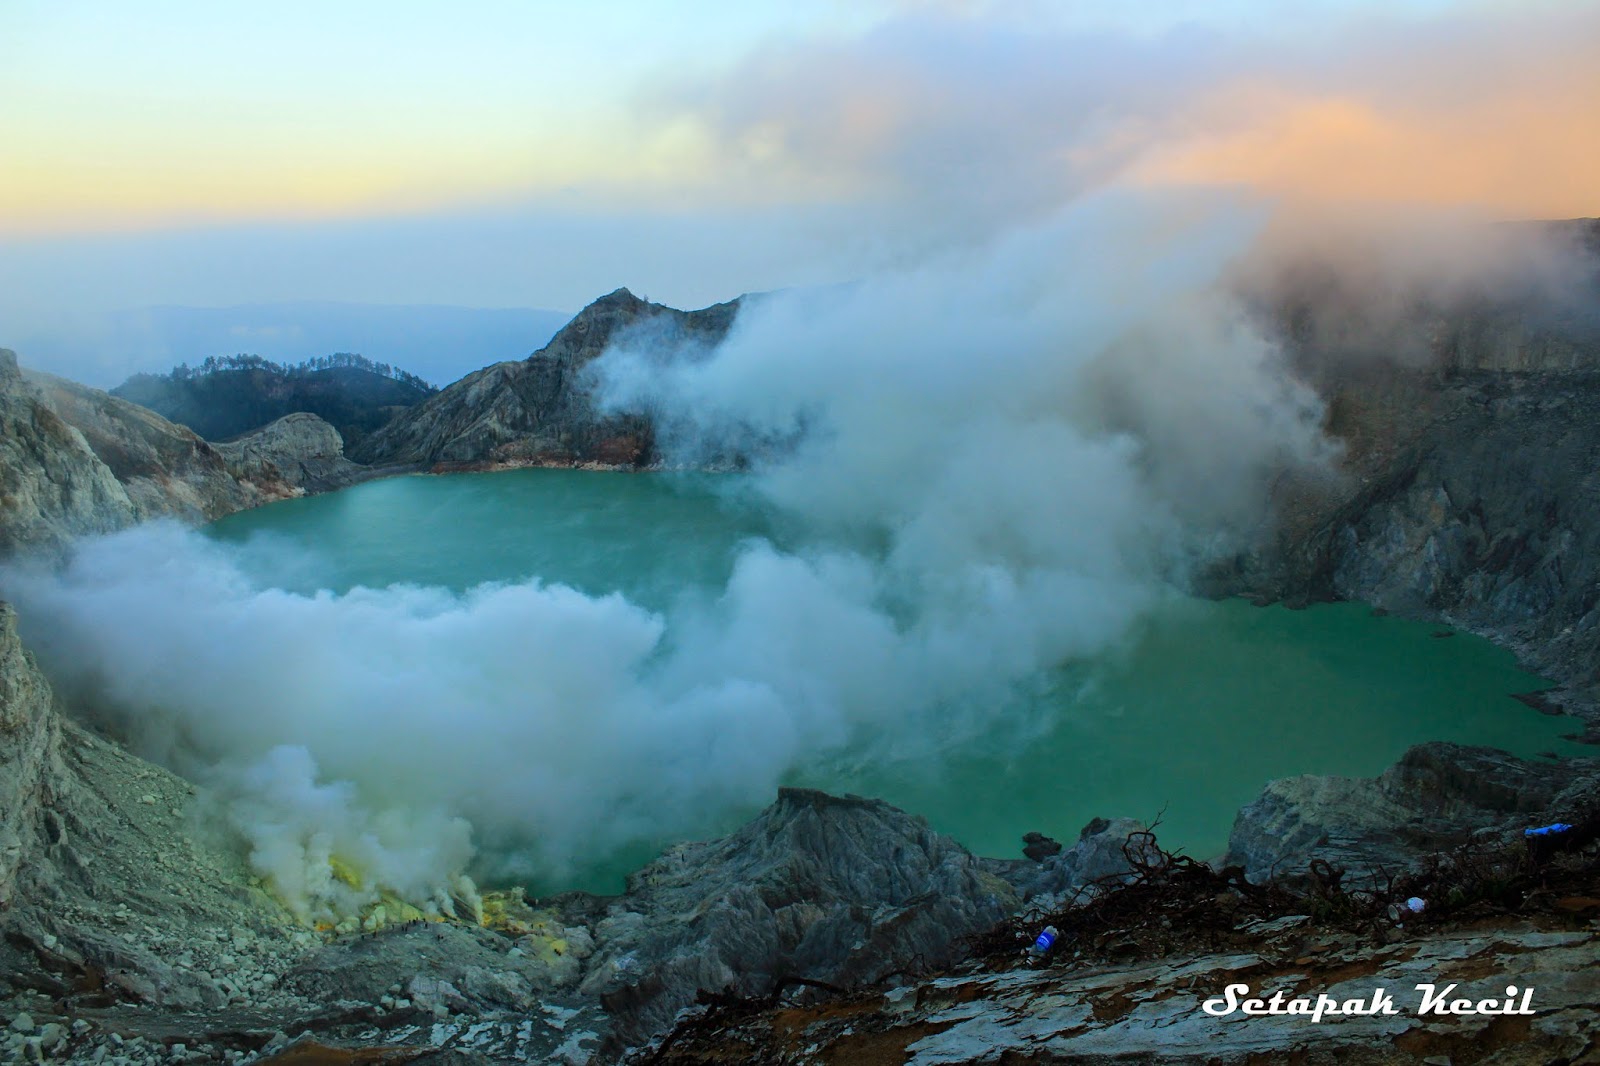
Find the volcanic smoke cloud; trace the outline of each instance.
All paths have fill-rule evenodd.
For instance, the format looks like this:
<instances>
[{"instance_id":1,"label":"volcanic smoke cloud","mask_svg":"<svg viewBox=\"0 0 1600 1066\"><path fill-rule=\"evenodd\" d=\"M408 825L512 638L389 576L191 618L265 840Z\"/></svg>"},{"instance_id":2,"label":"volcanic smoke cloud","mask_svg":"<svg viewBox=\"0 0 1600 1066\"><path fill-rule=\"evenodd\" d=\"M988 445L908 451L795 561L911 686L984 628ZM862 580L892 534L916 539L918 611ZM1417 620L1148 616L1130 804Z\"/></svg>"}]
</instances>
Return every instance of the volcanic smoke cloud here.
<instances>
[{"instance_id":1,"label":"volcanic smoke cloud","mask_svg":"<svg viewBox=\"0 0 1600 1066\"><path fill-rule=\"evenodd\" d=\"M53 674L117 718L158 755L214 783L261 870L308 915L350 908L349 889L328 876L331 853L359 862L369 881L414 901L431 899L467 861L466 819L502 872L557 872L630 841L694 832L728 809L765 802L786 770L851 744L893 756L1004 729L994 718L1012 686L1068 658L1095 654L1120 637L1140 612L1181 583L1188 565L1260 519L1267 475L1324 458L1316 403L1280 372L1275 352L1248 327L1215 282L1256 230L1257 218L1229 204L1110 198L1087 203L982 252L835 290L769 296L750 305L724 347L672 365L641 344L605 355L598 368L611 403L653 406L682 449L728 434L785 441L746 484L807 528L812 549L794 556L761 542L746 547L716 602L662 618L624 600L535 583L483 586L463 595L412 586L302 595L254 584L233 548L166 524L84 542L62 572L12 571L4 582Z\"/></svg>"},{"instance_id":2,"label":"volcanic smoke cloud","mask_svg":"<svg viewBox=\"0 0 1600 1066\"><path fill-rule=\"evenodd\" d=\"M1007 698L1046 668L1105 650L1204 561L1239 548L1267 517L1266 486L1278 472L1328 468L1318 404L1241 312L1235 287L1319 238L1258 199L1180 187L1225 180L1298 197L1304 176L1359 174L1362 195L1393 186L1408 200L1424 167L1381 153L1341 171L1294 131L1333 132L1336 146L1414 144L1403 132L1433 127L1452 144L1495 146L1493 120L1540 136L1523 105L1555 86L1563 106L1593 100L1588 6L1518 17L1531 47L1507 54L1502 15L1464 20L1427 50L1403 31L1293 54L1178 39L1064 51L1020 36L899 23L853 47L807 46L756 58L725 85L681 86L663 98L709 129L732 174L838 177L900 206L881 235L899 265L852 284L748 299L731 336L714 352L668 353L637 336L602 357L592 373L606 404L653 413L674 456L689 463L739 446L757 459L741 486L805 531L803 551L748 544L717 598L667 614L538 582L481 586L463 595L415 586L300 595L256 583L236 548L163 524L82 543L64 569L11 568L0 580L54 678L160 757L212 784L259 870L307 917L346 914L381 887L423 906L449 890L475 844L489 873L557 876L629 842L698 833L724 813L764 803L787 772L843 750L936 760L940 747L1026 728L1026 702ZM1428 85L1468 85L1469 137ZM1464 189L1485 172L1469 152L1447 176ZM332 876L332 855L361 867L360 890ZM1592 121L1557 142L1592 151ZM1264 159L1284 180L1259 182ZM1339 97L1353 72L1363 91Z\"/></svg>"}]
</instances>

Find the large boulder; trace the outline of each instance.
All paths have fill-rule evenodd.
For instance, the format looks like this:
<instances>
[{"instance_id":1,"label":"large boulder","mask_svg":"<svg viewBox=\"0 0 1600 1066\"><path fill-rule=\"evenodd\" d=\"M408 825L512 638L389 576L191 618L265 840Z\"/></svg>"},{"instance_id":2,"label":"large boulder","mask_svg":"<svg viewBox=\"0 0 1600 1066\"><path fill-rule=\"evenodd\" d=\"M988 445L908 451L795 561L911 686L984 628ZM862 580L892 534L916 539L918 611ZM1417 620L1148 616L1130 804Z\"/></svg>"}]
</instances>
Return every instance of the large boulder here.
<instances>
[{"instance_id":1,"label":"large boulder","mask_svg":"<svg viewBox=\"0 0 1600 1066\"><path fill-rule=\"evenodd\" d=\"M315 414L297 411L229 441L214 445L235 476L262 486L278 480L301 492L319 492L352 484L365 476L367 470L344 457L344 440L335 427Z\"/></svg>"}]
</instances>

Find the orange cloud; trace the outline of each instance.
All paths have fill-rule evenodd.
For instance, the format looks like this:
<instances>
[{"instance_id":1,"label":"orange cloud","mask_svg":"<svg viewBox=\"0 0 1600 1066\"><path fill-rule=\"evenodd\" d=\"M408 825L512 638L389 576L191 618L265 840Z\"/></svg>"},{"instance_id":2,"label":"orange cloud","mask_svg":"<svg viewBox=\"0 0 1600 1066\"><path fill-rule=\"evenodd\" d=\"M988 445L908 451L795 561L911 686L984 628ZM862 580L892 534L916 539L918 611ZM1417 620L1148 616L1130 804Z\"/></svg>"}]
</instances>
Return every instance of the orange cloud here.
<instances>
[{"instance_id":1,"label":"orange cloud","mask_svg":"<svg viewBox=\"0 0 1600 1066\"><path fill-rule=\"evenodd\" d=\"M1600 124L1593 107L1600 98L1600 56L1559 92L1536 96L1515 92L1467 101L1457 108L1424 109L1350 95L1314 96L1262 84L1221 92L1203 111L1202 125L1224 132L1206 132L1158 146L1133 169L1133 177L1151 183L1240 183L1290 198L1480 208L1516 216L1567 217L1600 212Z\"/></svg>"}]
</instances>

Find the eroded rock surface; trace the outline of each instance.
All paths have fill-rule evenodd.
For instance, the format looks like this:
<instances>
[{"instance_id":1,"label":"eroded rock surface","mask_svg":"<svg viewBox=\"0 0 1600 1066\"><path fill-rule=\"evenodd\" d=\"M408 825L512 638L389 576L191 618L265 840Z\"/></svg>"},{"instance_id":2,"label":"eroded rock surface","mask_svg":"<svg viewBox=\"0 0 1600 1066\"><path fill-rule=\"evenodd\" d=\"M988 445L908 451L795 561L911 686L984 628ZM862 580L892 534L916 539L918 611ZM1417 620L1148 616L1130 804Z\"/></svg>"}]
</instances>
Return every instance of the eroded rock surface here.
<instances>
[{"instance_id":1,"label":"eroded rock surface","mask_svg":"<svg viewBox=\"0 0 1600 1066\"><path fill-rule=\"evenodd\" d=\"M627 894L609 906L594 926L596 950L581 988L605 1002L618 1020L620 1042L637 1042L664 1029L699 990L765 993L782 977L800 977L842 985L873 980L894 970L949 962L959 955L961 938L989 927L1019 903L1016 891L953 840L931 830L925 822L881 801L784 788L776 803L736 833L715 842L679 845L630 878Z\"/></svg>"},{"instance_id":2,"label":"eroded rock surface","mask_svg":"<svg viewBox=\"0 0 1600 1066\"><path fill-rule=\"evenodd\" d=\"M31 548L59 549L75 536L113 531L136 520L136 506L111 470L97 457L82 434L51 409L24 380L14 353L0 349L0 556Z\"/></svg>"}]
</instances>

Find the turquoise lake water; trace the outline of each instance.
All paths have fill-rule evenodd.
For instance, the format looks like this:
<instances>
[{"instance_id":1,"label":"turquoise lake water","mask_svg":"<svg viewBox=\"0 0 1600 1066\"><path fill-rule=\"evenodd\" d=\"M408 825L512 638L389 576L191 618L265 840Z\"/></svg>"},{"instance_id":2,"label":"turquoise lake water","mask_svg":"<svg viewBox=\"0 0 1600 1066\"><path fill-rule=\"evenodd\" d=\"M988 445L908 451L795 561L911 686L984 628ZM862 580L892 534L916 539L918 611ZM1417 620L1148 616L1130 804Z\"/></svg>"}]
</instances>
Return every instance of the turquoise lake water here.
<instances>
[{"instance_id":1,"label":"turquoise lake water","mask_svg":"<svg viewBox=\"0 0 1600 1066\"><path fill-rule=\"evenodd\" d=\"M885 765L841 755L794 771L792 783L882 797L919 814L981 854L1015 856L1022 832L1036 829L1069 843L1094 816L1161 817L1161 839L1203 858L1222 852L1234 814L1272 778L1308 772L1368 776L1385 770L1410 745L1434 739L1489 745L1523 755L1592 753L1563 739L1577 724L1534 711L1510 696L1548 686L1517 668L1511 654L1473 636L1378 614L1356 603L1298 609L1178 599L1141 625L1122 650L1092 661L1065 664L1030 687L1038 730L1024 741L964 743L934 759ZM652 610L667 611L685 589L720 589L740 544L755 535L791 544L790 532L726 491L727 483L703 476L528 470L502 473L397 478L236 514L209 528L217 540L274 542L286 550L246 552L257 580L298 591L410 583L464 590L482 582L540 578L596 594L619 591ZM608 889L660 841L582 872L579 884ZM708 814L704 837L728 830L750 811Z\"/></svg>"}]
</instances>

